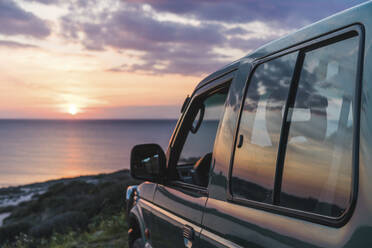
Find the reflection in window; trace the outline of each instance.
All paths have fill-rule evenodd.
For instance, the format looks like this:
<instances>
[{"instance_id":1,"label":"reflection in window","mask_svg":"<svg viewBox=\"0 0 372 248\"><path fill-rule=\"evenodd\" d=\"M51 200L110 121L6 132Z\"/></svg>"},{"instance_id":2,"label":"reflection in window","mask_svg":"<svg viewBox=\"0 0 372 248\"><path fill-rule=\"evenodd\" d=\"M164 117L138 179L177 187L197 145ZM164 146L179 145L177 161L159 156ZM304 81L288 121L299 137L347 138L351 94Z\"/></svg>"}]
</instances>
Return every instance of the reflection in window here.
<instances>
[{"instance_id":1,"label":"reflection in window","mask_svg":"<svg viewBox=\"0 0 372 248\"><path fill-rule=\"evenodd\" d=\"M292 76L297 56L296 52L270 61L258 66L251 79L249 85L240 122L238 137L242 137L242 146L235 150L234 160L231 184L233 195L256 201L271 203L275 173L277 153L279 143L282 121L282 112L287 99Z\"/></svg>"},{"instance_id":2,"label":"reflection in window","mask_svg":"<svg viewBox=\"0 0 372 248\"><path fill-rule=\"evenodd\" d=\"M353 139L352 130L353 126L352 109L357 65L358 43L358 36L320 48L306 53L304 62L299 81L294 106L289 112L287 122L290 122L290 126L283 173L280 201L280 205L314 213L336 217L341 215L349 205L352 180L352 147ZM301 113L305 110L310 113L310 117L306 117Z\"/></svg>"},{"instance_id":3,"label":"reflection in window","mask_svg":"<svg viewBox=\"0 0 372 248\"><path fill-rule=\"evenodd\" d=\"M218 92L212 94L203 99L195 100L191 109L196 111L193 121L190 127L179 159L177 165L178 179L184 182L204 187L208 186L209 178L209 174L215 138L220 120L222 116L228 91L228 88L224 88Z\"/></svg>"},{"instance_id":4,"label":"reflection in window","mask_svg":"<svg viewBox=\"0 0 372 248\"><path fill-rule=\"evenodd\" d=\"M209 153L213 151L214 142L219 122L224 109L224 105L227 95L227 90L225 91L216 93L209 97L204 100L202 104L204 105L204 112L201 118L200 111L198 111L192 125L192 129L196 127L199 120L202 118L201 123L195 133L189 132L179 160L179 164L195 164L200 158Z\"/></svg>"}]
</instances>

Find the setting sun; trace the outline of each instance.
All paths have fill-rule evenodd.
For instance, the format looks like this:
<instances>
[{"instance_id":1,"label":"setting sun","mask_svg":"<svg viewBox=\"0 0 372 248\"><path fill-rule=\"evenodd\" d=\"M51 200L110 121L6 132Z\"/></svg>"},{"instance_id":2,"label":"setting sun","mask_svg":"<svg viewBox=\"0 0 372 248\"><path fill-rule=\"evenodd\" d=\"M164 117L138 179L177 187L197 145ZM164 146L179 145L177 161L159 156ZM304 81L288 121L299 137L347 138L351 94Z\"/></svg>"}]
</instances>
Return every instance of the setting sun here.
<instances>
[{"instance_id":1,"label":"setting sun","mask_svg":"<svg viewBox=\"0 0 372 248\"><path fill-rule=\"evenodd\" d=\"M75 104L70 104L72 105L69 105L68 113L72 115L73 115L77 114L78 110Z\"/></svg>"}]
</instances>

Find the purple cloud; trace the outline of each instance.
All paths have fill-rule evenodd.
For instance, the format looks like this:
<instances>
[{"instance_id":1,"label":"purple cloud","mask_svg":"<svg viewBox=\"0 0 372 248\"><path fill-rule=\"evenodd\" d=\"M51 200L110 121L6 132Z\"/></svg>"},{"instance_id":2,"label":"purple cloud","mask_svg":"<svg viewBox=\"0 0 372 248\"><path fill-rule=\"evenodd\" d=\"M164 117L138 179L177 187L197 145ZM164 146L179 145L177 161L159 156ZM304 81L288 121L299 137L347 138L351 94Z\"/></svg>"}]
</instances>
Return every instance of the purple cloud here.
<instances>
[{"instance_id":1,"label":"purple cloud","mask_svg":"<svg viewBox=\"0 0 372 248\"><path fill-rule=\"evenodd\" d=\"M175 73L199 75L208 71L214 70L226 63L226 57L213 52L213 48L224 44L228 41L222 31L227 29L218 24L203 24L199 26L194 26L177 22L165 21L159 21L147 15L138 8L128 9L123 8L112 13L108 19L103 18L99 24L87 22L75 22L73 16L66 16L61 19L61 26L63 30L63 36L73 40L79 40L78 36L78 32L84 32L84 37L81 41L85 48L91 50L103 50L109 47L119 50L134 50L146 52L140 58L144 63L129 66L123 65L109 69L112 71L144 71L152 73ZM167 66L161 69L156 66L160 64L167 64ZM214 58L214 62L211 62L211 58Z\"/></svg>"},{"instance_id":2,"label":"purple cloud","mask_svg":"<svg viewBox=\"0 0 372 248\"><path fill-rule=\"evenodd\" d=\"M0 47L15 48L15 49L20 48L38 48L38 46L28 44L12 41L4 40L0 40Z\"/></svg>"},{"instance_id":3,"label":"purple cloud","mask_svg":"<svg viewBox=\"0 0 372 248\"><path fill-rule=\"evenodd\" d=\"M38 38L43 38L49 35L51 31L49 27L46 22L37 17L33 14L25 11L18 6L13 0L0 0L0 34L7 35L23 35L30 36Z\"/></svg>"},{"instance_id":4,"label":"purple cloud","mask_svg":"<svg viewBox=\"0 0 372 248\"><path fill-rule=\"evenodd\" d=\"M109 48L119 51L133 50L143 52L138 58L143 62L137 64L129 63L124 63L108 70L117 72L128 71L138 71L148 73L172 73L192 75L199 75L214 71L231 60L231 57L217 52L216 47L220 51L225 48L228 52L231 48L247 51L241 56L278 37L274 32L259 37L252 37L256 30L250 31L236 25L245 24L255 21L260 21L272 29L290 30L320 19L341 10L363 2L359 0L348 1L344 0L335 0L325 1L321 0L307 1L290 0L286 1L269 0L265 1L255 0L239 0L235 1L209 0L192 1L184 0L177 1L165 0L125 0L120 7L113 10L105 9L99 13L91 14L95 11L84 8L85 12L80 9L75 5L71 8L79 12L69 14L61 19L62 34L65 38L80 43L88 50L102 51ZM160 20L154 17L154 12L144 11L143 7L145 3L151 6L153 11L157 14L169 13L199 21L201 25L193 25L181 22ZM89 18L80 19L76 17L86 12ZM85 1L86 6L92 7L94 2ZM253 38L246 38L248 34ZM225 24L235 24L231 26Z\"/></svg>"},{"instance_id":5,"label":"purple cloud","mask_svg":"<svg viewBox=\"0 0 372 248\"><path fill-rule=\"evenodd\" d=\"M36 2L48 5L51 4L56 4L62 2L59 0L27 0L30 2Z\"/></svg>"},{"instance_id":6,"label":"purple cloud","mask_svg":"<svg viewBox=\"0 0 372 248\"><path fill-rule=\"evenodd\" d=\"M183 15L188 15L201 20L220 21L231 23L243 23L253 21L271 22L296 28L300 25L313 22L345 9L361 3L366 2L366 0L330 0L326 1L322 0L305 1L291 0L282 1L272 0L236 0L232 1L218 0L201 0L197 1L181 0L176 1L170 0L127 0L122 2L144 3L148 4L158 11L167 12Z\"/></svg>"},{"instance_id":7,"label":"purple cloud","mask_svg":"<svg viewBox=\"0 0 372 248\"><path fill-rule=\"evenodd\" d=\"M91 0L26 0L29 2L35 2L47 5L56 5L67 4L71 4L80 7L87 7L94 2L96 5L96 1L98 0L93 1Z\"/></svg>"}]
</instances>

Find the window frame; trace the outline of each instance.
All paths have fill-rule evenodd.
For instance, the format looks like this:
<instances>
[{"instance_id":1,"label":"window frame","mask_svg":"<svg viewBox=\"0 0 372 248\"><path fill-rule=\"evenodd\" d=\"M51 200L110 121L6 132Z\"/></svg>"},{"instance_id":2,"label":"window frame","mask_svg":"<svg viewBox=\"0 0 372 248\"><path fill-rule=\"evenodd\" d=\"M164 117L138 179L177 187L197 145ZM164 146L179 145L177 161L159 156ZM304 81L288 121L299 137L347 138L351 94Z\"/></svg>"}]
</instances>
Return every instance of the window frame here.
<instances>
[{"instance_id":1,"label":"window frame","mask_svg":"<svg viewBox=\"0 0 372 248\"><path fill-rule=\"evenodd\" d=\"M364 31L364 27L360 24L352 24L306 41L301 44L298 44L258 59L252 62L252 68L244 88L244 92L235 129L235 133L232 148L227 181L227 200L230 202L267 211L309 221L312 222L329 226L338 227L344 226L350 218L352 214L356 204L358 189L359 157L360 116L362 80L364 53L364 42L365 38ZM297 88L306 52L354 37L359 37L359 42L354 97L355 103L353 106L353 138L352 161L352 184L350 205L340 217L332 217L290 208L277 205L279 200L280 195L286 148L286 143L290 125L284 125L287 118L290 102L294 102ZM265 203L234 196L232 190L231 186L233 166L241 118L244 106L244 103L251 80L258 66L276 58L289 54L294 52L298 52L287 100L285 104L285 109L283 119L277 156L272 203Z\"/></svg>"},{"instance_id":2,"label":"window frame","mask_svg":"<svg viewBox=\"0 0 372 248\"><path fill-rule=\"evenodd\" d=\"M171 139L168 151L169 155L167 162L168 180L164 183L167 185L182 190L186 190L201 195L208 196L208 187L203 187L178 180L175 180L177 163L187 137L188 131L185 127L189 125L194 120L190 120L189 116L193 110L191 109L200 98L207 97L215 93L224 89L229 89L232 82L236 75L237 68L235 68L229 71L214 79L207 84L195 90L192 95L186 109L182 115L180 119L174 134ZM223 111L221 114L221 119L224 113L226 105L226 100L225 102ZM216 134L220 128L221 122L219 122ZM213 156L212 159L213 162Z\"/></svg>"}]
</instances>

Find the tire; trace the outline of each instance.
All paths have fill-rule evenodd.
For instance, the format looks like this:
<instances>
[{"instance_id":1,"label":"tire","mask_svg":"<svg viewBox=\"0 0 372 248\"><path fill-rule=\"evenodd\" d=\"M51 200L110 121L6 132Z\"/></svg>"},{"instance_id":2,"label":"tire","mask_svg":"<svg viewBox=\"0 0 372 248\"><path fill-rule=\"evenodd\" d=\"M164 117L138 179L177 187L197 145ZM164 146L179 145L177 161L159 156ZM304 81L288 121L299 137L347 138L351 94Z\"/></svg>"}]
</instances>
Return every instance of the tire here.
<instances>
[{"instance_id":1,"label":"tire","mask_svg":"<svg viewBox=\"0 0 372 248\"><path fill-rule=\"evenodd\" d=\"M126 205L126 216L129 217L129 214L133 206L133 201L134 203L133 197L129 197L131 198L127 200Z\"/></svg>"},{"instance_id":2,"label":"tire","mask_svg":"<svg viewBox=\"0 0 372 248\"><path fill-rule=\"evenodd\" d=\"M141 238L136 239L133 243L132 248L144 248L145 246L143 243Z\"/></svg>"}]
</instances>

